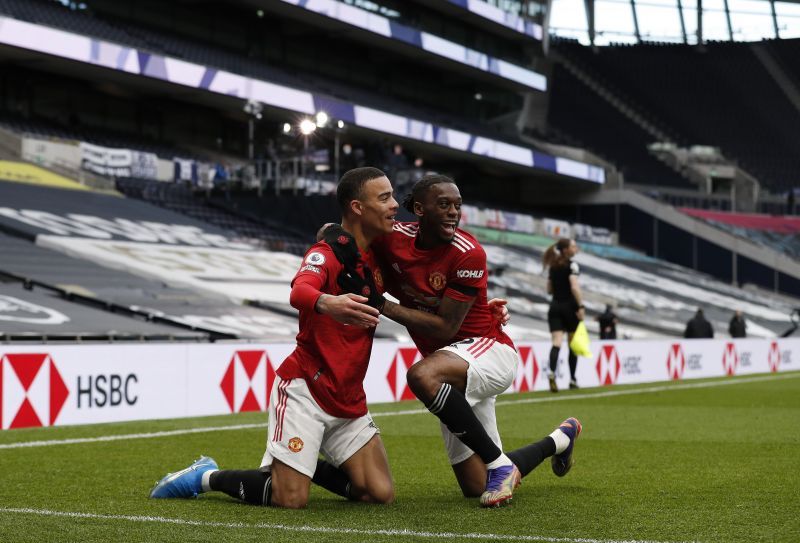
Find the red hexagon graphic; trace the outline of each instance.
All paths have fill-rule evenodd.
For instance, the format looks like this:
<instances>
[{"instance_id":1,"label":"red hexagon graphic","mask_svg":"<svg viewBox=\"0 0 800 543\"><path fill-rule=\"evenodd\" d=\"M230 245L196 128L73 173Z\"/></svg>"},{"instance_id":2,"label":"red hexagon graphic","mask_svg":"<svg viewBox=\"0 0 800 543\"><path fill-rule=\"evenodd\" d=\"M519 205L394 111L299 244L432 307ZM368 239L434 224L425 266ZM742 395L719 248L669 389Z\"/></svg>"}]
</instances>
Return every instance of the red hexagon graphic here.
<instances>
[{"instance_id":1,"label":"red hexagon graphic","mask_svg":"<svg viewBox=\"0 0 800 543\"><path fill-rule=\"evenodd\" d=\"M393 359L386 376L387 382L395 400L407 400L416 398L407 385L406 378L406 373L411 366L422 358L418 350L413 347L407 347L403 348L399 348Z\"/></svg>"},{"instance_id":2,"label":"red hexagon graphic","mask_svg":"<svg viewBox=\"0 0 800 543\"><path fill-rule=\"evenodd\" d=\"M611 385L616 382L621 368L620 360L614 345L603 345L597 359L596 366L596 371L601 385Z\"/></svg>"},{"instance_id":3,"label":"red hexagon graphic","mask_svg":"<svg viewBox=\"0 0 800 543\"><path fill-rule=\"evenodd\" d=\"M268 406L270 391L276 375L266 351L262 350L255 350L251 351L235 351L220 383L220 387L232 413L240 412L265 411Z\"/></svg>"},{"instance_id":4,"label":"red hexagon graphic","mask_svg":"<svg viewBox=\"0 0 800 543\"><path fill-rule=\"evenodd\" d=\"M723 368L727 376L731 376L735 375L739 363L738 354L734 343L728 342L723 353L722 362Z\"/></svg>"},{"instance_id":5,"label":"red hexagon graphic","mask_svg":"<svg viewBox=\"0 0 800 543\"><path fill-rule=\"evenodd\" d=\"M771 372L777 372L780 366L781 359L781 355L779 347L777 341L772 341L769 349L767 361Z\"/></svg>"},{"instance_id":6,"label":"red hexagon graphic","mask_svg":"<svg viewBox=\"0 0 800 543\"><path fill-rule=\"evenodd\" d=\"M47 426L52 426L56 421L69 395L69 391L62 377L50 355L46 353L19 353L4 355L0 361L0 428L7 429Z\"/></svg>"},{"instance_id":7,"label":"red hexagon graphic","mask_svg":"<svg viewBox=\"0 0 800 543\"><path fill-rule=\"evenodd\" d=\"M681 344L676 343L671 345L668 354L666 364L668 376L673 380L677 380L681 379L684 373L686 364L685 357Z\"/></svg>"},{"instance_id":8,"label":"red hexagon graphic","mask_svg":"<svg viewBox=\"0 0 800 543\"><path fill-rule=\"evenodd\" d=\"M515 392L533 391L539 373L539 365L533 348L529 346L521 346L518 348L521 361L512 387Z\"/></svg>"}]
</instances>

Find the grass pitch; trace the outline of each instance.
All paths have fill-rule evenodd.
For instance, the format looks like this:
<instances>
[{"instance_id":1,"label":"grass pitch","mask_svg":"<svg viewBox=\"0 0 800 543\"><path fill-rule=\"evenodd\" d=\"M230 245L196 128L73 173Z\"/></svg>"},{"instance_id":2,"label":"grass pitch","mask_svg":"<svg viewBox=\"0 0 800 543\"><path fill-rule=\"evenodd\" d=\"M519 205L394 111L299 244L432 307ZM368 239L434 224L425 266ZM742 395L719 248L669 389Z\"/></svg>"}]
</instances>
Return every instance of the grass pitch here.
<instances>
[{"instance_id":1,"label":"grass pitch","mask_svg":"<svg viewBox=\"0 0 800 543\"><path fill-rule=\"evenodd\" d=\"M576 446L576 466L563 480L552 475L548 461L525 478L511 506L494 510L480 510L476 499L462 498L445 456L436 419L428 413L407 413L422 407L416 402L371 406L382 432L396 483L397 502L389 507L352 504L315 487L307 510L290 511L242 505L222 494L210 494L196 500L148 500L151 485L167 472L185 467L201 453L213 456L223 468L243 469L258 466L264 447L265 426L151 437L18 447L14 443L114 436L163 431L265 423L263 414L0 432L0 541L166 541L257 542L338 541L554 541L587 543L617 541L800 541L800 373L781 374L562 392L505 396L498 401L498 421L507 451L549 434L567 415L579 417L585 429Z\"/></svg>"}]
</instances>

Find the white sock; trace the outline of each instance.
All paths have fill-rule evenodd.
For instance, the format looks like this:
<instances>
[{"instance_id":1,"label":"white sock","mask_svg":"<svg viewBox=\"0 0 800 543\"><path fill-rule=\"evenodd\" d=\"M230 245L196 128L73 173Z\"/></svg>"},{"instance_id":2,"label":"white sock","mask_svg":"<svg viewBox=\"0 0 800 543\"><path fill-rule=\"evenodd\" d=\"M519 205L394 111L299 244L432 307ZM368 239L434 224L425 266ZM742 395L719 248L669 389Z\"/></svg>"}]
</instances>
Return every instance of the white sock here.
<instances>
[{"instance_id":1,"label":"white sock","mask_svg":"<svg viewBox=\"0 0 800 543\"><path fill-rule=\"evenodd\" d=\"M556 428L549 436L554 440L556 448L555 454L559 454L565 450L569 445L570 439L560 428Z\"/></svg>"},{"instance_id":2,"label":"white sock","mask_svg":"<svg viewBox=\"0 0 800 543\"><path fill-rule=\"evenodd\" d=\"M501 455L495 460L487 464L487 469L495 469L504 466L513 465L512 461L502 452Z\"/></svg>"},{"instance_id":3,"label":"white sock","mask_svg":"<svg viewBox=\"0 0 800 543\"><path fill-rule=\"evenodd\" d=\"M210 478L211 474L219 470L208 470L202 474L201 479L201 485L203 492L208 492L212 490L210 487Z\"/></svg>"}]
</instances>

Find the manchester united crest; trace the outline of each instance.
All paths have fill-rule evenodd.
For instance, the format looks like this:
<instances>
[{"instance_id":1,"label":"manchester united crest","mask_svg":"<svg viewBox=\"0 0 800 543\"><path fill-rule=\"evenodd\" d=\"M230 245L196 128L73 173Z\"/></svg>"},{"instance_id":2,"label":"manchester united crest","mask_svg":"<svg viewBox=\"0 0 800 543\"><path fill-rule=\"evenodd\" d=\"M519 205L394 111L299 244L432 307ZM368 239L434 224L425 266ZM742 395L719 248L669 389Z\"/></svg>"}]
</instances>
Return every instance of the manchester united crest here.
<instances>
[{"instance_id":1,"label":"manchester united crest","mask_svg":"<svg viewBox=\"0 0 800 543\"><path fill-rule=\"evenodd\" d=\"M440 272L432 272L429 277L429 283L432 288L437 291L441 290L445 287L446 283L446 279L445 275Z\"/></svg>"},{"instance_id":2,"label":"manchester united crest","mask_svg":"<svg viewBox=\"0 0 800 543\"><path fill-rule=\"evenodd\" d=\"M304 443L301 438L297 437L292 437L288 443L288 447L292 452L297 453L303 449Z\"/></svg>"},{"instance_id":3,"label":"manchester united crest","mask_svg":"<svg viewBox=\"0 0 800 543\"><path fill-rule=\"evenodd\" d=\"M377 286L379 290L383 290L383 280L382 275L380 269L377 269L373 270L373 278L376 286Z\"/></svg>"}]
</instances>

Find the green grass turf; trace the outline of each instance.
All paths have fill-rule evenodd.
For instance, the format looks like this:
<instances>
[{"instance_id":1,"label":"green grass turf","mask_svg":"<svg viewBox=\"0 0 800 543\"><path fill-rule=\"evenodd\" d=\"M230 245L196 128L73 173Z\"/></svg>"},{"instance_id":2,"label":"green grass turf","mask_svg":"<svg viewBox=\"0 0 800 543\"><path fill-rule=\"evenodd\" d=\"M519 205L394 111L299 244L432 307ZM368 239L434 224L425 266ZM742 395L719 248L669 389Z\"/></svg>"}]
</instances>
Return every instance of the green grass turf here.
<instances>
[{"instance_id":1,"label":"green grass turf","mask_svg":"<svg viewBox=\"0 0 800 543\"><path fill-rule=\"evenodd\" d=\"M285 542L310 541L460 541L467 534L505 534L511 539L556 538L604 540L711 541L800 541L800 474L800 373L768 376L756 382L740 377L705 381L727 385L685 389L687 382L667 385L671 390L604 397L590 397L598 392L649 388L645 385L565 392L504 396L498 402L498 421L507 451L549 434L566 416L578 416L585 427L576 447L576 466L563 480L552 475L548 461L525 478L511 506L495 510L479 510L477 500L462 498L444 454L437 421L431 414L391 415L394 411L420 408L417 402L371 406L386 445L396 484L397 502L389 507L352 504L315 487L307 510L289 511L242 505L222 494L210 494L196 500L148 500L149 487L167 471L185 467L200 453L212 455L224 469L257 467L263 451L266 428L18 449L0 449L0 508L25 508L119 516L152 516L241 526L192 526L116 518L69 518L0 511L0 542L35 541L234 541ZM263 413L232 416L0 432L0 443L123 434L220 425L263 423ZM371 532L378 529L457 534L441 538ZM288 526L366 530L355 534L288 530ZM522 398L535 399L535 403L513 403Z\"/></svg>"}]
</instances>

